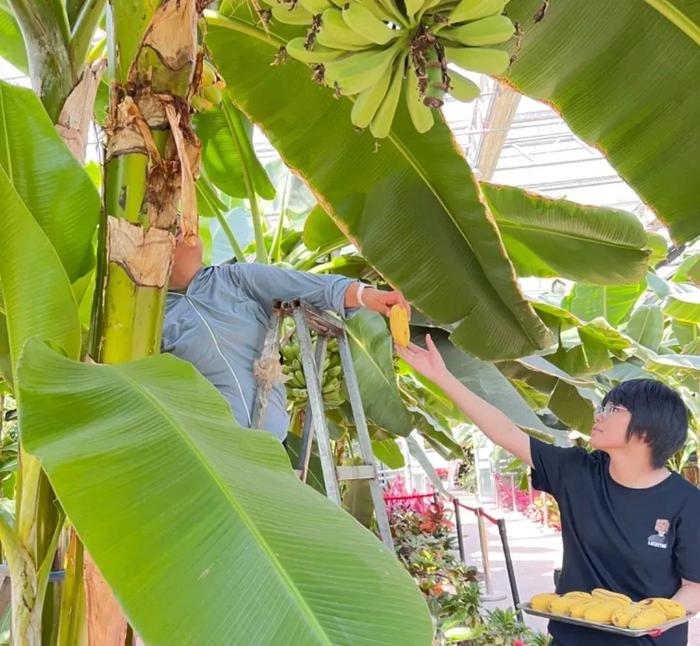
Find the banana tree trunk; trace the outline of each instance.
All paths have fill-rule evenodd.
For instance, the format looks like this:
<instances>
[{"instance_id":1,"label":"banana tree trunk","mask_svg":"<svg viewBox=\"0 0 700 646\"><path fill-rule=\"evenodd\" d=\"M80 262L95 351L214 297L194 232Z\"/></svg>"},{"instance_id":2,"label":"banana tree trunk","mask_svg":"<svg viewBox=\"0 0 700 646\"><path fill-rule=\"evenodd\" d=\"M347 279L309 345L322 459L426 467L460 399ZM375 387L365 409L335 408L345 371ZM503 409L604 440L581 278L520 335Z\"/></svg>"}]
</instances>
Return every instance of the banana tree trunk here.
<instances>
[{"instance_id":1,"label":"banana tree trunk","mask_svg":"<svg viewBox=\"0 0 700 646\"><path fill-rule=\"evenodd\" d=\"M199 163L199 143L190 125L189 102L202 70L197 45L197 21L205 3L189 0L143 0L137 3L111 0L109 27L109 65L114 79L108 121L104 173L104 208L98 252L98 266L90 345L91 359L101 363L119 363L151 355L159 350L164 305L174 250L179 205L184 239L193 242L197 234L197 215L194 182ZM88 642L107 646L124 643L126 624L108 588L87 555L85 575L87 592Z\"/></svg>"}]
</instances>

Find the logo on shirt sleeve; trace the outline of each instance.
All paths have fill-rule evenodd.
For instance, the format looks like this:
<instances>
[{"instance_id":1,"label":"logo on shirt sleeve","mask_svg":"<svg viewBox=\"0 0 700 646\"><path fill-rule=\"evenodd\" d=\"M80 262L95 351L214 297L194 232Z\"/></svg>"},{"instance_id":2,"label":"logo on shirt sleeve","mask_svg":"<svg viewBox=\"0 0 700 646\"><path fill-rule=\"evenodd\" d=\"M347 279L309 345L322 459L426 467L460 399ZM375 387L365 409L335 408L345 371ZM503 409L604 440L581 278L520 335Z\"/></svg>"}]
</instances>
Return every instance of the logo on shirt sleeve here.
<instances>
[{"instance_id":1,"label":"logo on shirt sleeve","mask_svg":"<svg viewBox=\"0 0 700 646\"><path fill-rule=\"evenodd\" d=\"M668 533L670 526L669 520L665 519L657 519L654 528L657 533L648 537L648 545L657 548L666 549L668 545L667 533Z\"/></svg>"}]
</instances>

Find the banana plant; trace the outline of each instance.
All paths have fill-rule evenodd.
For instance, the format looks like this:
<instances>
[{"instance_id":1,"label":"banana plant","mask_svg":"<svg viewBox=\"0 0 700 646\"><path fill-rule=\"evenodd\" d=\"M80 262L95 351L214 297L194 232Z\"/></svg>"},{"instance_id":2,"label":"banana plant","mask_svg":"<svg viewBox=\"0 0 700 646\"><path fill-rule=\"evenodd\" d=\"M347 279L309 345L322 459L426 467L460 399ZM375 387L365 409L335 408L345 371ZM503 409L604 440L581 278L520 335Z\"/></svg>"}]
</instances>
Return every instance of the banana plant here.
<instances>
[{"instance_id":1,"label":"banana plant","mask_svg":"<svg viewBox=\"0 0 700 646\"><path fill-rule=\"evenodd\" d=\"M222 225L232 199L246 198L254 217L257 260L281 259L283 238L272 239L268 252L259 201L269 189L250 155L249 125L235 107L263 129L284 160L307 184L344 235L363 254L359 261L329 258L320 246L298 252L305 269L366 271L402 289L432 325L444 328L454 345L488 363L457 353L468 377L480 366L522 403L546 403L575 429L601 386L642 369L677 379L689 392L697 361L667 351L697 352L697 305L683 278L674 289L651 274L646 279L654 294L665 288L660 341L657 311L628 303L643 290L647 246L625 215L590 216L613 228L586 237L585 207L549 203L519 191L478 184L437 111L429 132L426 111L397 98L397 68L392 71L391 100L382 111L382 123L359 134L352 128L353 103L310 82L311 68L296 59L277 66L308 28L282 22L278 6L260 15L248 6L198 19L204 4L186 0L49 0L0 0L0 55L30 74L35 95L3 85L0 178L4 251L0 256L0 369L5 385L18 395L21 427L15 515L0 514L0 539L10 567L13 589L13 638L17 644L40 643L47 584L65 511L88 550L73 535L67 557L67 580L58 627L58 643L82 643L85 601L82 562L96 559L87 583L99 583L101 571L136 630L155 643L188 634L189 611L168 612L191 597L180 592L201 589L199 633L239 638L234 629L249 615L241 602L222 621L220 572L210 569L219 534L186 544L191 566L168 586L160 586L174 570L159 558L163 550L142 537L143 522L156 514L162 535L192 538L170 499L158 498L197 464L207 473L188 490L219 491L228 504L227 536L249 512L259 514L241 535L257 538L256 561L279 577L269 588L289 602L289 623L274 626L325 643L335 641L327 609L314 605L323 563L303 581L312 591L295 595L298 574L273 557L280 543L260 509L243 505L247 485L216 461L238 442L250 444L250 459L236 463L254 479L265 466L286 486L290 473L279 452L220 417L217 424L237 437L203 446L199 420L172 420L162 402L191 386L220 414L221 401L182 366L147 357L156 352L176 214L180 208L185 236L195 236L197 203ZM622 0L615 4L511 0L505 12L520 29L509 45L510 69L487 69L528 94L555 104L577 134L603 150L620 173L669 226L678 242L698 235L694 209L697 130L690 91L698 74L698 20L682 3ZM428 643L427 617L390 559L372 560L362 549L347 580L334 580L335 589L363 590L376 567L389 572L385 584L404 598L411 612L394 613L379 599L370 607L348 593L347 624L353 643L371 642L375 636L360 629L372 617L385 624L387 642L408 635ZM195 188L200 150L191 121L191 101L209 110L199 97L204 54L212 56L228 86L215 118L201 112L195 125L216 145L204 147L204 180ZM113 494L128 447L139 448L138 474L154 484L137 492L142 506L109 503L121 524L101 515L96 501ZM102 204L87 173L78 165L95 90L95 106L106 137ZM562 275L585 283L568 303L536 303L522 295L517 277ZM405 374L398 382L422 411L440 411L440 396ZM162 480L142 446L152 440L176 437L185 451L163 457ZM428 92L448 90L444 68L418 56L410 61L420 82L419 62L434 71ZM310 516L345 522L306 491L298 496ZM56 435L55 418L69 400L80 414L63 438ZM414 425L432 428L436 443L446 416L410 412ZM241 162L240 195L222 179L235 149ZM114 614L98 627L123 640L125 622ZM348 542L373 549L365 530L348 524ZM114 458L108 482L93 469L101 454ZM95 293L89 340L82 334L81 315ZM133 552L145 561L139 577L125 567L124 558ZM636 285L623 306L612 295L618 284ZM91 241L100 209L102 215L95 273ZM571 264L574 248L602 262ZM393 18L412 29L421 19L401 12ZM472 2L457 4L454 24L470 23L462 12ZM104 51L110 84L97 85ZM264 640L266 621L258 621L250 640ZM235 148L216 148L222 130ZM82 492L66 472L90 483ZM613 310L621 333L604 317ZM507 57L489 46L493 60ZM102 366L76 362L88 356ZM522 370L507 381L514 363Z\"/></svg>"}]
</instances>

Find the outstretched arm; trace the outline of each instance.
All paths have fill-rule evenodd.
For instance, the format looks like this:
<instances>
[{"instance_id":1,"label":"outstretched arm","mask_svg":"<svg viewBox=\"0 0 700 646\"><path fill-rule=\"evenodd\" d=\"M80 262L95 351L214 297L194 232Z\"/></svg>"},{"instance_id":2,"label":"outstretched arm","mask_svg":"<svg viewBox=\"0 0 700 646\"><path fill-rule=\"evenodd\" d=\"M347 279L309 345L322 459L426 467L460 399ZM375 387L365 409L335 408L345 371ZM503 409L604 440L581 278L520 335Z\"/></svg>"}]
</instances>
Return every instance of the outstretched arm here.
<instances>
[{"instance_id":1,"label":"outstretched arm","mask_svg":"<svg viewBox=\"0 0 700 646\"><path fill-rule=\"evenodd\" d=\"M439 386L484 434L496 444L504 448L529 466L533 466L529 436L521 430L502 412L472 392L450 373L430 336L426 335L427 350L412 344L405 348L397 347L397 352L409 365Z\"/></svg>"}]
</instances>

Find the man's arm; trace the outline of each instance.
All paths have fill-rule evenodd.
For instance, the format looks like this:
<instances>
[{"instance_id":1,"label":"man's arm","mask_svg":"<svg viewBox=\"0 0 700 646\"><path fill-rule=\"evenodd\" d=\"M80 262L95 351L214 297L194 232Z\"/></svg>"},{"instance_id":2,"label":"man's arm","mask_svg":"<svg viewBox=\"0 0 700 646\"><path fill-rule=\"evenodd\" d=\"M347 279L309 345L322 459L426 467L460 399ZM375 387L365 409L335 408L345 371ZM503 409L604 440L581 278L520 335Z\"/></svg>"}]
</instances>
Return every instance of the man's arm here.
<instances>
[{"instance_id":1,"label":"man's arm","mask_svg":"<svg viewBox=\"0 0 700 646\"><path fill-rule=\"evenodd\" d=\"M411 343L408 348L397 348L399 355L419 372L439 386L488 438L511 453L529 466L533 466L529 436L518 428L505 414L469 390L448 371L431 337L426 335L427 351Z\"/></svg>"},{"instance_id":2,"label":"man's arm","mask_svg":"<svg viewBox=\"0 0 700 646\"><path fill-rule=\"evenodd\" d=\"M700 612L700 582L695 582L682 579L682 585L672 599L683 605L689 613L694 614Z\"/></svg>"},{"instance_id":3,"label":"man's arm","mask_svg":"<svg viewBox=\"0 0 700 646\"><path fill-rule=\"evenodd\" d=\"M300 299L322 309L331 310L344 317L349 310L364 306L371 310L387 315L393 304L403 304L408 310L408 305L400 292L379 290L366 286L363 290L360 300L358 296L361 284L344 276L316 274L254 263L232 265L228 270L230 278L266 309L271 311L272 302L276 299L287 300Z\"/></svg>"}]
</instances>

